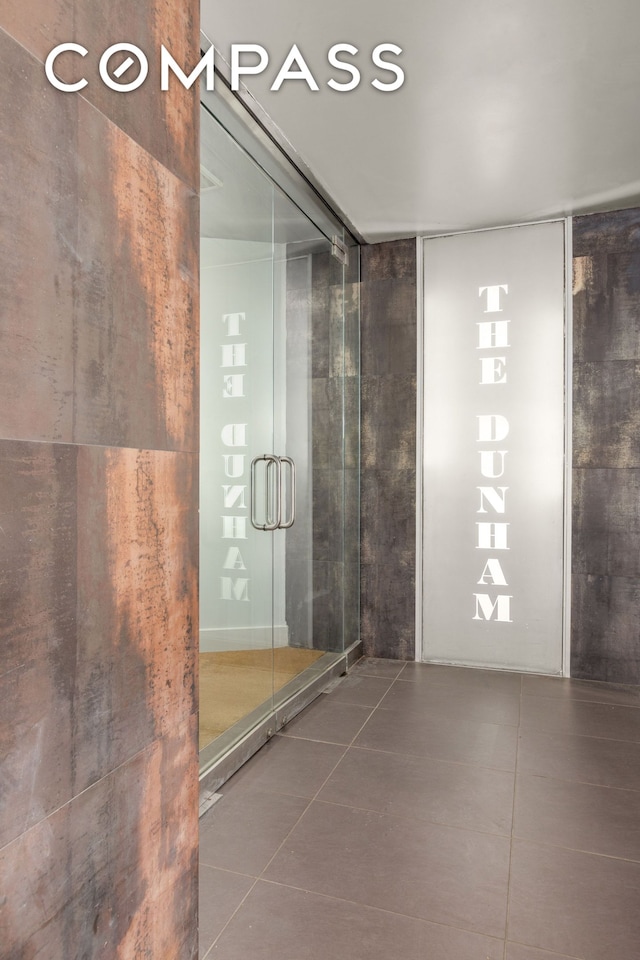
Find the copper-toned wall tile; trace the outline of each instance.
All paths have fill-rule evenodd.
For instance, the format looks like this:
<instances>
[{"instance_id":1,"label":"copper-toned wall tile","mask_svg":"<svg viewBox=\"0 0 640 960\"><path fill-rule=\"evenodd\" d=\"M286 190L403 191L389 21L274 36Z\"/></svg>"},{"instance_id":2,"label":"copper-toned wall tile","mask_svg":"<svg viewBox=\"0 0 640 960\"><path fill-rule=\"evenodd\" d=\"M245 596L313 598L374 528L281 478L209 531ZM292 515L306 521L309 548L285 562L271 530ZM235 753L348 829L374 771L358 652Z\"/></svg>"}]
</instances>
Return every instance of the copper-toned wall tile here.
<instances>
[{"instance_id":1,"label":"copper-toned wall tile","mask_svg":"<svg viewBox=\"0 0 640 960\"><path fill-rule=\"evenodd\" d=\"M191 717L168 736L153 744L0 851L4 899L0 908L3 936L3 957L72 957L135 960L146 957L180 960L197 956L197 929L195 921L197 838L197 778L183 776L195 759L195 720Z\"/></svg>"},{"instance_id":2,"label":"copper-toned wall tile","mask_svg":"<svg viewBox=\"0 0 640 960\"><path fill-rule=\"evenodd\" d=\"M3 0L3 28L41 62L57 44L70 41L79 43L89 50L84 59L72 52L57 60L55 73L68 83L85 77L88 82L81 95L171 171L193 187L197 186L199 175L197 132L198 82L188 92L179 82L171 82L167 92L160 91L160 47L163 43L187 75L200 60L199 37L199 4L193 0L177 4L168 0L133 4L125 0L115 0L108 4L87 3L82 0L33 0L27 13L21 0ZM133 43L145 53L149 62L149 76L139 89L122 93L111 90L101 80L98 70L99 59L110 44L123 41ZM55 90L56 100L77 99L70 93ZM137 68L133 66L121 80L127 82L135 77ZM112 71L119 61L114 57Z\"/></svg>"},{"instance_id":3,"label":"copper-toned wall tile","mask_svg":"<svg viewBox=\"0 0 640 960\"><path fill-rule=\"evenodd\" d=\"M101 5L72 0L5 2L0 33L0 156L0 259L0 637L3 655L0 670L0 875L0 954L8 959L183 960L197 956L197 733L196 704L197 560L198 142L198 87L159 92L158 59L161 41L189 71L198 60L198 3L161 0ZM150 53L150 78L138 93L110 92L97 78L97 61L105 47L124 36ZM42 59L57 42L76 40L91 50L86 60L71 57L64 71L86 65L90 85L81 95L54 91L45 78Z\"/></svg>"},{"instance_id":4,"label":"copper-toned wall tile","mask_svg":"<svg viewBox=\"0 0 640 960\"><path fill-rule=\"evenodd\" d=\"M72 699L76 650L76 530L75 483L77 450L71 447L0 440L0 848L72 797Z\"/></svg>"},{"instance_id":5,"label":"copper-toned wall tile","mask_svg":"<svg viewBox=\"0 0 640 960\"><path fill-rule=\"evenodd\" d=\"M76 276L74 440L78 442L158 449L197 450L198 218L197 196L118 129L85 103L79 111L79 149L80 205L85 212L78 224L78 246L83 255Z\"/></svg>"},{"instance_id":6,"label":"copper-toned wall tile","mask_svg":"<svg viewBox=\"0 0 640 960\"><path fill-rule=\"evenodd\" d=\"M0 152L8 160L0 178L0 205L11 225L0 241L3 269L0 280L0 308L7 319L3 325L3 374L0 378L0 436L157 449L197 450L198 240L198 196L83 99L57 92L47 85L41 66L13 41L0 33L0 70L16 106L10 121L0 125Z\"/></svg>"},{"instance_id":7,"label":"copper-toned wall tile","mask_svg":"<svg viewBox=\"0 0 640 960\"><path fill-rule=\"evenodd\" d=\"M197 587L197 493L194 458L169 452L124 450L84 447L78 453L78 647L75 696L75 787L80 791L157 737L164 734L196 711Z\"/></svg>"},{"instance_id":8,"label":"copper-toned wall tile","mask_svg":"<svg viewBox=\"0 0 640 960\"><path fill-rule=\"evenodd\" d=\"M65 641L75 636L76 558L76 518L75 485L77 449L69 446L0 440L0 641L2 648L0 675L35 659L51 657L61 683L68 674L68 666L63 653Z\"/></svg>"},{"instance_id":9,"label":"copper-toned wall tile","mask_svg":"<svg viewBox=\"0 0 640 960\"><path fill-rule=\"evenodd\" d=\"M2 354L0 385L0 437L18 437L41 440L70 440L72 435L73 341L73 278L78 256L75 232L78 210L74 148L77 132L75 97L57 100L54 91L46 85L42 68L21 46L0 30L0 80L2 121L0 125L0 263L0 323Z\"/></svg>"}]
</instances>

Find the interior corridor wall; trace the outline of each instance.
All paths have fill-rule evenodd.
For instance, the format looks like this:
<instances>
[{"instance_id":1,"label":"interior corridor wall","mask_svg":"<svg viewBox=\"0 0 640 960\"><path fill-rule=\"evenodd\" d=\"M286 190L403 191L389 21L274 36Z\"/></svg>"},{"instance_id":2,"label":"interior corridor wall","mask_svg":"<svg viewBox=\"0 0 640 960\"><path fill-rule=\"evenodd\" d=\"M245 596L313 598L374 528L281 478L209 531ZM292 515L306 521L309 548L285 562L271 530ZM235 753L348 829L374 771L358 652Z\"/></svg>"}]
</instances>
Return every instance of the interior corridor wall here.
<instances>
[{"instance_id":1,"label":"interior corridor wall","mask_svg":"<svg viewBox=\"0 0 640 960\"><path fill-rule=\"evenodd\" d=\"M104 5L54 0L47 5L4 0L0 24L0 208L4 228L0 232L0 866L0 951L4 958L185 958L197 956L197 786L196 660L197 590L198 102L179 85L159 96L159 49L169 36L173 56L190 71L199 60L197 2L171 5L155 0ZM97 61L127 23L127 38L150 54L149 82L125 96L98 82ZM91 51L81 64L90 82L81 94L57 91L46 81L43 62L52 46L74 38Z\"/></svg>"}]
</instances>

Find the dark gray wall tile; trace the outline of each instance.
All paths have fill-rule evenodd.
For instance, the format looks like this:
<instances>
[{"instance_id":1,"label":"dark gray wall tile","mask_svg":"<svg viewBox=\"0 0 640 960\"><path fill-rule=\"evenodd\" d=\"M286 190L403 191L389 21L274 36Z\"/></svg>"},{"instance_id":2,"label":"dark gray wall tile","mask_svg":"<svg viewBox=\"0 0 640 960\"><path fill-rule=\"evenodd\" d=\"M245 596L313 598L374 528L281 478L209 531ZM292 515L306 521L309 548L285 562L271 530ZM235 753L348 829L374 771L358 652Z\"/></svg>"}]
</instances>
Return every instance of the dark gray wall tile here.
<instances>
[{"instance_id":1,"label":"dark gray wall tile","mask_svg":"<svg viewBox=\"0 0 640 960\"><path fill-rule=\"evenodd\" d=\"M362 255L362 354L363 374L361 388L362 451L361 544L363 563L361 583L361 616L366 655L413 659L415 643L415 586L413 578L415 566L416 375L417 312L416 297L416 240L403 240L364 247Z\"/></svg>"},{"instance_id":2,"label":"dark gray wall tile","mask_svg":"<svg viewBox=\"0 0 640 960\"><path fill-rule=\"evenodd\" d=\"M406 239L368 245L362 249L362 256L361 275L363 283L380 280L388 280L394 283L406 279L415 281L416 273L416 242L415 238Z\"/></svg>"},{"instance_id":3,"label":"dark gray wall tile","mask_svg":"<svg viewBox=\"0 0 640 960\"><path fill-rule=\"evenodd\" d=\"M416 460L416 376L411 374L402 376L362 377L362 469L380 469L415 470Z\"/></svg>"},{"instance_id":4,"label":"dark gray wall tile","mask_svg":"<svg viewBox=\"0 0 640 960\"><path fill-rule=\"evenodd\" d=\"M572 675L588 679L637 683L640 675L638 667L638 597L640 593L640 278L640 208L575 218L573 230L574 277L573 289L574 309L572 564Z\"/></svg>"},{"instance_id":5,"label":"dark gray wall tile","mask_svg":"<svg viewBox=\"0 0 640 960\"><path fill-rule=\"evenodd\" d=\"M362 375L368 377L396 374L403 375L416 370L416 338L417 334L416 315L416 282L415 277L396 281L384 280L371 280L363 285L362 306L363 314L366 318L362 346Z\"/></svg>"},{"instance_id":6,"label":"dark gray wall tile","mask_svg":"<svg viewBox=\"0 0 640 960\"><path fill-rule=\"evenodd\" d=\"M571 675L578 678L640 684L640 583L637 578L609 577L575 573L572 578Z\"/></svg>"},{"instance_id":7,"label":"dark gray wall tile","mask_svg":"<svg viewBox=\"0 0 640 960\"><path fill-rule=\"evenodd\" d=\"M412 570L391 565L376 564L364 564L361 569L361 591L362 595L361 628L366 656L394 659L413 660L415 653L415 575Z\"/></svg>"},{"instance_id":8,"label":"dark gray wall tile","mask_svg":"<svg viewBox=\"0 0 640 960\"><path fill-rule=\"evenodd\" d=\"M572 568L574 572L611 576L640 577L640 469L580 469L573 472L573 534L572 538L573 556Z\"/></svg>"},{"instance_id":9,"label":"dark gray wall tile","mask_svg":"<svg viewBox=\"0 0 640 960\"><path fill-rule=\"evenodd\" d=\"M640 467L640 360L621 361L583 362L574 364L573 381L573 463L575 467Z\"/></svg>"},{"instance_id":10,"label":"dark gray wall tile","mask_svg":"<svg viewBox=\"0 0 640 960\"><path fill-rule=\"evenodd\" d=\"M612 211L576 217L573 222L573 257L590 256L595 252L620 252L624 254L640 245L640 208Z\"/></svg>"},{"instance_id":11,"label":"dark gray wall tile","mask_svg":"<svg viewBox=\"0 0 640 960\"><path fill-rule=\"evenodd\" d=\"M573 345L574 357L581 361L624 360L640 358L640 256L631 247L612 254L595 251L590 255L575 258L573 264Z\"/></svg>"},{"instance_id":12,"label":"dark gray wall tile","mask_svg":"<svg viewBox=\"0 0 640 960\"><path fill-rule=\"evenodd\" d=\"M415 537L416 533L415 524L416 492L415 471L402 470L368 469L362 476L362 496L367 508L362 517L361 530L362 562L366 564L382 563L402 569L414 570L416 560Z\"/></svg>"},{"instance_id":13,"label":"dark gray wall tile","mask_svg":"<svg viewBox=\"0 0 640 960\"><path fill-rule=\"evenodd\" d=\"M330 561L338 562L342 560L344 535L343 528L345 489L343 472L339 471L314 469L313 498L313 556L316 561Z\"/></svg>"},{"instance_id":14,"label":"dark gray wall tile","mask_svg":"<svg viewBox=\"0 0 640 960\"><path fill-rule=\"evenodd\" d=\"M345 601L345 577L347 572L342 562L322 561L313 561L313 648L329 651L338 651L343 649L343 605ZM352 597L351 590L348 597Z\"/></svg>"}]
</instances>

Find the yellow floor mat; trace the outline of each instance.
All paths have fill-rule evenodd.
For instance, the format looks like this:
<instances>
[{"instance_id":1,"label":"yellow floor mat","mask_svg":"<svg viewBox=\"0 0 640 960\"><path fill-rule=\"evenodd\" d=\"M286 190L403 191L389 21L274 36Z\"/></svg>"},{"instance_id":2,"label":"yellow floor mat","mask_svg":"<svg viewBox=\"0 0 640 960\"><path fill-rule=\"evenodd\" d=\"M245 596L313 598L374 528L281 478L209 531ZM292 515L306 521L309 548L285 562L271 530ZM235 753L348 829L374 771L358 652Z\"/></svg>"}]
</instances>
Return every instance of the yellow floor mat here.
<instances>
[{"instance_id":1,"label":"yellow floor mat","mask_svg":"<svg viewBox=\"0 0 640 960\"><path fill-rule=\"evenodd\" d=\"M210 653L200 653L200 698L199 743L201 749L243 717L270 698L272 690L272 670L273 674L273 689L278 690L318 659L324 655L323 651L283 647L272 649L229 651Z\"/></svg>"}]
</instances>

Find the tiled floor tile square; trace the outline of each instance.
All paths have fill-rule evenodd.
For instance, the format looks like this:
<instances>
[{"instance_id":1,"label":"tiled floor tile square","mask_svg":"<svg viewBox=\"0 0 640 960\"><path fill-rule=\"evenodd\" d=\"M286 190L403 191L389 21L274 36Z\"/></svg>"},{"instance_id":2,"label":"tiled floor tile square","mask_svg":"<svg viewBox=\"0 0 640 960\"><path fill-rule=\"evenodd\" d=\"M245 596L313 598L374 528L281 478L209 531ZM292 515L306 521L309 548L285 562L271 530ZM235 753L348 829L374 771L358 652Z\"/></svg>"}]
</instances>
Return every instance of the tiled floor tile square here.
<instances>
[{"instance_id":1,"label":"tiled floor tile square","mask_svg":"<svg viewBox=\"0 0 640 960\"><path fill-rule=\"evenodd\" d=\"M640 861L640 792L574 782L519 775L517 779L514 835L522 838L610 856Z\"/></svg>"},{"instance_id":2,"label":"tiled floor tile square","mask_svg":"<svg viewBox=\"0 0 640 960\"><path fill-rule=\"evenodd\" d=\"M493 690L467 685L462 691L453 690L451 684L398 681L392 685L379 705L385 709L398 709L424 714L438 714L444 717L477 720L492 723L518 725L520 712L520 696L504 695Z\"/></svg>"},{"instance_id":3,"label":"tiled floor tile square","mask_svg":"<svg viewBox=\"0 0 640 960\"><path fill-rule=\"evenodd\" d=\"M509 840L505 838L418 821L411 821L314 801L265 873L264 878L321 894L347 899L399 913L496 937L504 936L505 912L509 858Z\"/></svg>"},{"instance_id":4,"label":"tiled floor tile square","mask_svg":"<svg viewBox=\"0 0 640 960\"><path fill-rule=\"evenodd\" d=\"M350 743L371 714L372 708L356 704L336 702L327 695L322 695L281 730L281 735L322 741L346 745Z\"/></svg>"},{"instance_id":5,"label":"tiled floor tile square","mask_svg":"<svg viewBox=\"0 0 640 960\"><path fill-rule=\"evenodd\" d=\"M601 682L562 678L539 676L523 676L522 683L522 695L538 696L548 698L575 699L596 702L640 707L640 687L632 685L614 684Z\"/></svg>"},{"instance_id":6,"label":"tiled floor tile square","mask_svg":"<svg viewBox=\"0 0 640 960\"><path fill-rule=\"evenodd\" d=\"M354 703L363 706L375 707L388 691L393 682L391 678L372 677L361 675L350 675L342 679L342 681L326 695L334 702Z\"/></svg>"},{"instance_id":7,"label":"tiled floor tile square","mask_svg":"<svg viewBox=\"0 0 640 960\"><path fill-rule=\"evenodd\" d=\"M203 864L257 877L262 871L308 805L308 800L296 797L256 791L233 791L227 800L224 794L224 785L220 790L223 796L200 820L200 860Z\"/></svg>"},{"instance_id":8,"label":"tiled floor tile square","mask_svg":"<svg viewBox=\"0 0 640 960\"><path fill-rule=\"evenodd\" d=\"M583 960L637 960L640 929L639 893L640 889L640 864L518 840L513 845L511 869L508 939Z\"/></svg>"},{"instance_id":9,"label":"tiled floor tile square","mask_svg":"<svg viewBox=\"0 0 640 960\"><path fill-rule=\"evenodd\" d=\"M368 809L395 816L425 820L484 832L510 835L514 793L514 773L475 766L351 747L318 796L319 800Z\"/></svg>"},{"instance_id":10,"label":"tiled floor tile square","mask_svg":"<svg viewBox=\"0 0 640 960\"><path fill-rule=\"evenodd\" d=\"M518 756L518 771L525 773L567 780L574 780L614 787L640 790L640 744L636 742L607 740L577 735L550 733L532 727L520 732Z\"/></svg>"},{"instance_id":11,"label":"tiled floor tile square","mask_svg":"<svg viewBox=\"0 0 640 960\"><path fill-rule=\"evenodd\" d=\"M523 696L521 704L521 726L525 729L533 727L559 734L573 734L617 740L640 742L640 708L585 701Z\"/></svg>"},{"instance_id":12,"label":"tiled floor tile square","mask_svg":"<svg viewBox=\"0 0 640 960\"><path fill-rule=\"evenodd\" d=\"M452 666L448 665L413 662L407 662L401 676L402 680L428 684L438 683L452 685L460 692L469 689L491 691L508 696L519 696L521 691L521 675L518 673Z\"/></svg>"},{"instance_id":13,"label":"tiled floor tile square","mask_svg":"<svg viewBox=\"0 0 640 960\"><path fill-rule=\"evenodd\" d=\"M254 789L271 793L278 793L310 798L314 796L345 752L345 746L336 744L276 735L269 741L221 788L226 796L237 789L248 790Z\"/></svg>"},{"instance_id":14,"label":"tiled floor tile square","mask_svg":"<svg viewBox=\"0 0 640 960\"><path fill-rule=\"evenodd\" d=\"M434 924L361 905L294 889L260 880L208 956L214 960L432 960L503 960L503 942L438 924Z\"/></svg>"},{"instance_id":15,"label":"tiled floor tile square","mask_svg":"<svg viewBox=\"0 0 640 960\"><path fill-rule=\"evenodd\" d=\"M515 770L517 727L432 715L423 717L422 722L417 721L415 714L407 711L388 710L379 706L356 739L354 745L373 749L485 766L506 770Z\"/></svg>"},{"instance_id":16,"label":"tiled floor tile square","mask_svg":"<svg viewBox=\"0 0 640 960\"><path fill-rule=\"evenodd\" d=\"M349 675L363 675L383 678L386 679L394 679L401 675L406 665L406 661L375 658L361 658L349 672Z\"/></svg>"},{"instance_id":17,"label":"tiled floor tile square","mask_svg":"<svg viewBox=\"0 0 640 960\"><path fill-rule=\"evenodd\" d=\"M216 869L202 864L199 871L199 934L200 956L202 958L255 882L253 878Z\"/></svg>"}]
</instances>

